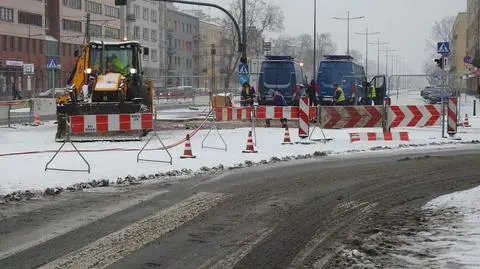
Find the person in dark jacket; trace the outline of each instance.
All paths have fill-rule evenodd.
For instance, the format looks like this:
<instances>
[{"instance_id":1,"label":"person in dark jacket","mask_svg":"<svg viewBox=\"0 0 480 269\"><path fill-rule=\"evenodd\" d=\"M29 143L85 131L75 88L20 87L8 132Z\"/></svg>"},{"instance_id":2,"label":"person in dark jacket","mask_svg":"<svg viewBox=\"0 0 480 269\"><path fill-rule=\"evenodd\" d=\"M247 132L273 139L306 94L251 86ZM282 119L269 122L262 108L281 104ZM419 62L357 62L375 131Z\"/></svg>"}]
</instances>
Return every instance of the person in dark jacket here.
<instances>
[{"instance_id":1,"label":"person in dark jacket","mask_svg":"<svg viewBox=\"0 0 480 269\"><path fill-rule=\"evenodd\" d=\"M312 79L310 83L307 87L307 94L309 98L309 106L316 106L317 104L317 98L318 88L318 84L315 83L315 80Z\"/></svg>"},{"instance_id":2,"label":"person in dark jacket","mask_svg":"<svg viewBox=\"0 0 480 269\"><path fill-rule=\"evenodd\" d=\"M22 99L22 98L15 84L15 82L12 82L12 87L11 85L12 90L12 94L13 100Z\"/></svg>"},{"instance_id":3,"label":"person in dark jacket","mask_svg":"<svg viewBox=\"0 0 480 269\"><path fill-rule=\"evenodd\" d=\"M273 102L275 106L287 106L287 103L283 95L278 91L272 91L273 98ZM287 119L285 118L280 119L280 121L282 123L282 127L285 128L286 128L287 124Z\"/></svg>"},{"instance_id":4,"label":"person in dark jacket","mask_svg":"<svg viewBox=\"0 0 480 269\"><path fill-rule=\"evenodd\" d=\"M252 88L248 82L244 82L242 86L241 97L241 105L244 106L253 106L254 102L255 90L253 87Z\"/></svg>"}]
</instances>

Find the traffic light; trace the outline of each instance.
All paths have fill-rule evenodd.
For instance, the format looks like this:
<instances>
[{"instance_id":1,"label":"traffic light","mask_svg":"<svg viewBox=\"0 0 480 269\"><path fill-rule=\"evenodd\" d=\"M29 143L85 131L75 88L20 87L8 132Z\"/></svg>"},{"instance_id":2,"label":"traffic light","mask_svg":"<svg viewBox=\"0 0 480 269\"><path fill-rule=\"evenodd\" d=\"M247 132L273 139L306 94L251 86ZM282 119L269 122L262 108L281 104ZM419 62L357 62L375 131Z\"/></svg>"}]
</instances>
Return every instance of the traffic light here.
<instances>
[{"instance_id":1,"label":"traffic light","mask_svg":"<svg viewBox=\"0 0 480 269\"><path fill-rule=\"evenodd\" d=\"M115 0L115 5L118 6L126 6L127 4L127 0Z\"/></svg>"},{"instance_id":2,"label":"traffic light","mask_svg":"<svg viewBox=\"0 0 480 269\"><path fill-rule=\"evenodd\" d=\"M442 57L443 58L435 59L434 61L437 65L439 68L443 70L444 66L444 58Z\"/></svg>"}]
</instances>

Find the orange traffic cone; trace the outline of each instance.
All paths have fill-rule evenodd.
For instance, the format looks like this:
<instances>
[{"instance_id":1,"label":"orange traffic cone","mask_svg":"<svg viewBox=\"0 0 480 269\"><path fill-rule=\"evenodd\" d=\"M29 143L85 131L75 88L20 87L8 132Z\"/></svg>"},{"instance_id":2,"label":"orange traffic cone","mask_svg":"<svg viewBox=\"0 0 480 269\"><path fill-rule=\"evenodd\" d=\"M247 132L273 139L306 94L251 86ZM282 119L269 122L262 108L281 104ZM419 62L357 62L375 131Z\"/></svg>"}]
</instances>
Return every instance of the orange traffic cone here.
<instances>
[{"instance_id":1,"label":"orange traffic cone","mask_svg":"<svg viewBox=\"0 0 480 269\"><path fill-rule=\"evenodd\" d=\"M252 131L249 131L248 136L246 150L242 151L244 153L256 153L259 151L255 151L254 148L252 135Z\"/></svg>"},{"instance_id":2,"label":"orange traffic cone","mask_svg":"<svg viewBox=\"0 0 480 269\"><path fill-rule=\"evenodd\" d=\"M184 155L180 156L181 159L190 158L195 158L197 157L193 155L191 147L190 138L189 133L188 135L187 133L185 146L184 151Z\"/></svg>"},{"instance_id":3,"label":"orange traffic cone","mask_svg":"<svg viewBox=\"0 0 480 269\"><path fill-rule=\"evenodd\" d=\"M471 125L469 123L468 114L465 114L464 127L471 127Z\"/></svg>"},{"instance_id":4,"label":"orange traffic cone","mask_svg":"<svg viewBox=\"0 0 480 269\"><path fill-rule=\"evenodd\" d=\"M291 141L290 137L289 132L288 126L285 126L284 140L282 144L283 145L289 145L294 144Z\"/></svg>"},{"instance_id":5,"label":"orange traffic cone","mask_svg":"<svg viewBox=\"0 0 480 269\"><path fill-rule=\"evenodd\" d=\"M34 121L35 125L40 125L41 124L40 117L38 114L35 114L34 117Z\"/></svg>"}]
</instances>

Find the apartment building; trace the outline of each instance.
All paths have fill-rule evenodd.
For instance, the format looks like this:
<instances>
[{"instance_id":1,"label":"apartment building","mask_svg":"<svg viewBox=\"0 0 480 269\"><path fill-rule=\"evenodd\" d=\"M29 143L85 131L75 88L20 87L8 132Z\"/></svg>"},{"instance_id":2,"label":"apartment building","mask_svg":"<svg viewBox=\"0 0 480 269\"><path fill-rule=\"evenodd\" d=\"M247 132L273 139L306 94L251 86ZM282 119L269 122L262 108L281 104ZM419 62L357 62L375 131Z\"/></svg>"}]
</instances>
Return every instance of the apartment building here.
<instances>
[{"instance_id":1,"label":"apartment building","mask_svg":"<svg viewBox=\"0 0 480 269\"><path fill-rule=\"evenodd\" d=\"M200 37L199 60L200 74L199 72L200 87L215 90L224 88L225 70L223 69L222 60L226 57L228 42L225 37L224 28L212 22L201 21L199 22L200 30ZM215 47L215 56L212 56L212 48ZM215 62L215 68L213 68L213 62Z\"/></svg>"},{"instance_id":2,"label":"apartment building","mask_svg":"<svg viewBox=\"0 0 480 269\"><path fill-rule=\"evenodd\" d=\"M32 90L38 85L44 84L44 67L46 63L45 42L50 39L46 36L45 25L45 2L42 0L2 0L0 3L0 100L7 99L11 94L11 87L13 82L18 89L24 89L28 95L28 89ZM34 68L29 76L24 76L24 64Z\"/></svg>"},{"instance_id":3,"label":"apartment building","mask_svg":"<svg viewBox=\"0 0 480 269\"><path fill-rule=\"evenodd\" d=\"M167 8L167 66L167 87L188 86L199 87L199 46L200 42L199 23L199 19L196 17L178 10L171 6Z\"/></svg>"},{"instance_id":4,"label":"apartment building","mask_svg":"<svg viewBox=\"0 0 480 269\"><path fill-rule=\"evenodd\" d=\"M466 39L467 45L467 53L473 58L480 57L480 22L479 18L480 0L467 0L467 41ZM472 77L467 80L467 88L471 91L476 90L480 83L480 79L476 77Z\"/></svg>"},{"instance_id":5,"label":"apartment building","mask_svg":"<svg viewBox=\"0 0 480 269\"><path fill-rule=\"evenodd\" d=\"M450 70L450 74L451 80L454 84L453 86L457 89L466 89L466 81L462 77L467 74L468 70L466 65L464 62L464 58L467 54L467 34L468 16L467 12L460 12L457 16L453 28L453 35L451 47L452 49L452 67Z\"/></svg>"},{"instance_id":6,"label":"apartment building","mask_svg":"<svg viewBox=\"0 0 480 269\"><path fill-rule=\"evenodd\" d=\"M125 37L129 40L137 40L145 47L149 47L149 56L143 56L142 61L142 65L145 76L153 80L155 88L159 88L165 85L165 44L165 34L166 4L158 1L134 0L129 0L127 4L126 10L123 17L121 29Z\"/></svg>"}]
</instances>

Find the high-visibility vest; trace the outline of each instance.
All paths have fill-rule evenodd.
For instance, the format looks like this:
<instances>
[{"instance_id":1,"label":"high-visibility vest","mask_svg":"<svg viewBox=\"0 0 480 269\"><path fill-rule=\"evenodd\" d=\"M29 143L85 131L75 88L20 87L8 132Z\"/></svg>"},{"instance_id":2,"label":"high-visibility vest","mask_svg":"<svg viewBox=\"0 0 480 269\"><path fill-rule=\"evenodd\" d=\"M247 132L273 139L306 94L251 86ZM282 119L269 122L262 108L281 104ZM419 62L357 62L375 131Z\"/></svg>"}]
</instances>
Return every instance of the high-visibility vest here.
<instances>
[{"instance_id":1,"label":"high-visibility vest","mask_svg":"<svg viewBox=\"0 0 480 269\"><path fill-rule=\"evenodd\" d=\"M372 98L376 98L376 90L374 86L372 85L371 87L370 85L368 97Z\"/></svg>"},{"instance_id":2,"label":"high-visibility vest","mask_svg":"<svg viewBox=\"0 0 480 269\"><path fill-rule=\"evenodd\" d=\"M336 92L340 91L340 95L338 99L337 98L337 102L342 102L346 100L344 93L342 88L338 87L337 86Z\"/></svg>"}]
</instances>

